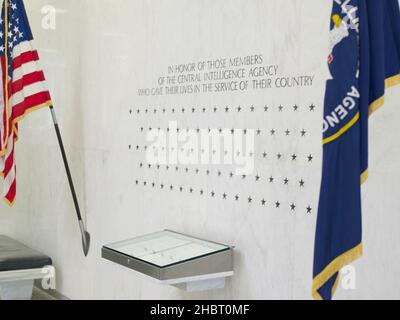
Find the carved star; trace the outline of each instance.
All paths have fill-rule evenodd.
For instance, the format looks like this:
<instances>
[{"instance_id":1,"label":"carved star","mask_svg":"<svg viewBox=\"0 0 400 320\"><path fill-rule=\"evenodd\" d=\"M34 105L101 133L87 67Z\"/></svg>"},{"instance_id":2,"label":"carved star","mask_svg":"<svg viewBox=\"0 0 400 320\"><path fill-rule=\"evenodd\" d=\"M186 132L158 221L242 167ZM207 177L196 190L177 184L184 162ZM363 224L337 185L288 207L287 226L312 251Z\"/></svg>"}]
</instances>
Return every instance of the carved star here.
<instances>
[{"instance_id":1,"label":"carved star","mask_svg":"<svg viewBox=\"0 0 400 320\"><path fill-rule=\"evenodd\" d=\"M312 209L311 206L308 206L307 208L307 212L308 214L312 213Z\"/></svg>"},{"instance_id":2,"label":"carved star","mask_svg":"<svg viewBox=\"0 0 400 320\"><path fill-rule=\"evenodd\" d=\"M313 156L310 154L308 157L308 162L312 162L313 160Z\"/></svg>"},{"instance_id":3,"label":"carved star","mask_svg":"<svg viewBox=\"0 0 400 320\"><path fill-rule=\"evenodd\" d=\"M294 111L296 111L300 108L296 105L293 106Z\"/></svg>"},{"instance_id":4,"label":"carved star","mask_svg":"<svg viewBox=\"0 0 400 320\"><path fill-rule=\"evenodd\" d=\"M311 104L313 105L310 105L309 109L310 107L310 111L314 111L315 109L315 105Z\"/></svg>"},{"instance_id":5,"label":"carved star","mask_svg":"<svg viewBox=\"0 0 400 320\"><path fill-rule=\"evenodd\" d=\"M290 205L291 211L295 211L296 209L296 205L293 203Z\"/></svg>"},{"instance_id":6,"label":"carved star","mask_svg":"<svg viewBox=\"0 0 400 320\"><path fill-rule=\"evenodd\" d=\"M265 206L266 205L266 201L267 200L263 199L261 201L262 206Z\"/></svg>"},{"instance_id":7,"label":"carved star","mask_svg":"<svg viewBox=\"0 0 400 320\"><path fill-rule=\"evenodd\" d=\"M239 196L237 195L235 195L235 201L238 201L239 200Z\"/></svg>"},{"instance_id":8,"label":"carved star","mask_svg":"<svg viewBox=\"0 0 400 320\"><path fill-rule=\"evenodd\" d=\"M274 182L274 178L272 176L269 178L269 182L272 183Z\"/></svg>"},{"instance_id":9,"label":"carved star","mask_svg":"<svg viewBox=\"0 0 400 320\"><path fill-rule=\"evenodd\" d=\"M297 155L296 154L292 154L292 161L295 161L297 159Z\"/></svg>"},{"instance_id":10,"label":"carved star","mask_svg":"<svg viewBox=\"0 0 400 320\"><path fill-rule=\"evenodd\" d=\"M305 182L302 178L299 182L300 187L304 187L305 186Z\"/></svg>"},{"instance_id":11,"label":"carved star","mask_svg":"<svg viewBox=\"0 0 400 320\"><path fill-rule=\"evenodd\" d=\"M280 204L281 205L279 201L278 200L275 204L276 208L280 208Z\"/></svg>"}]
</instances>

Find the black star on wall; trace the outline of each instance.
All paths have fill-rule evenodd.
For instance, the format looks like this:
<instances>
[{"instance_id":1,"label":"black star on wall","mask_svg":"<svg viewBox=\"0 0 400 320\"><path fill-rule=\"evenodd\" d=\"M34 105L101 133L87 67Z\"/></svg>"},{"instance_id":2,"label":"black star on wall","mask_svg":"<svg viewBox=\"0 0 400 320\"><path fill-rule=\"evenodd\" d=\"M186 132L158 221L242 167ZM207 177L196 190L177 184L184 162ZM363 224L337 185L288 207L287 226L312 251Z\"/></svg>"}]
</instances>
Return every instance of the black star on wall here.
<instances>
[{"instance_id":1,"label":"black star on wall","mask_svg":"<svg viewBox=\"0 0 400 320\"><path fill-rule=\"evenodd\" d=\"M274 178L272 176L269 178L269 182L272 183L274 182Z\"/></svg>"}]
</instances>

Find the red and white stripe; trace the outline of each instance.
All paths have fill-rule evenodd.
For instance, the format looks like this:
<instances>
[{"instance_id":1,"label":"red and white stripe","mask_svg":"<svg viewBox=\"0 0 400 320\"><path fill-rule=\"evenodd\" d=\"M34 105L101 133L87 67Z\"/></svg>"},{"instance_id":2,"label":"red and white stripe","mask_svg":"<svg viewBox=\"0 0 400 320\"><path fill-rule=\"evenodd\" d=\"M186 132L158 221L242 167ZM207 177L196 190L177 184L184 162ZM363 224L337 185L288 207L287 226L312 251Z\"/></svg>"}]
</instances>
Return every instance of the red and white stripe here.
<instances>
[{"instance_id":1,"label":"red and white stripe","mask_svg":"<svg viewBox=\"0 0 400 320\"><path fill-rule=\"evenodd\" d=\"M13 48L12 59L9 63L13 63L13 73L9 81L8 86L9 105L8 110L8 119L5 119L5 115L4 106L0 105L1 109L0 114L3 120L1 130L2 141L7 133L8 138L7 145L4 146L6 153L0 157L0 169L4 177L3 193L5 201L11 206L15 201L16 195L16 169L14 153L15 144L18 134L18 121L22 119L27 113L41 107L48 106L51 104L51 98L49 92L46 87L45 78L43 72L39 67L38 62L39 59L37 51L32 49L31 41L24 41ZM4 56L1 62L3 75L5 71ZM8 132L5 132L7 127L5 121L8 121Z\"/></svg>"}]
</instances>

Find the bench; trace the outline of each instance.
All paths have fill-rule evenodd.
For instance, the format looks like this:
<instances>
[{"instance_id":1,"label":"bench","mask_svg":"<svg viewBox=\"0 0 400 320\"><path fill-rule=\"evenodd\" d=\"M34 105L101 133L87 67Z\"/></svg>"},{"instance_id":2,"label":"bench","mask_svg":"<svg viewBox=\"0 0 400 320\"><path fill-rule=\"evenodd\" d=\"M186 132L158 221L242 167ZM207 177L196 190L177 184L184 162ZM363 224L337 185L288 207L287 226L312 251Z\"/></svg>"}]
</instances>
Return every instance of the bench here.
<instances>
[{"instance_id":1,"label":"bench","mask_svg":"<svg viewBox=\"0 0 400 320\"><path fill-rule=\"evenodd\" d=\"M33 284L35 279L52 279L55 273L51 258L35 250L30 248L19 242L9 237L0 234L0 300L30 300L32 296Z\"/></svg>"}]
</instances>

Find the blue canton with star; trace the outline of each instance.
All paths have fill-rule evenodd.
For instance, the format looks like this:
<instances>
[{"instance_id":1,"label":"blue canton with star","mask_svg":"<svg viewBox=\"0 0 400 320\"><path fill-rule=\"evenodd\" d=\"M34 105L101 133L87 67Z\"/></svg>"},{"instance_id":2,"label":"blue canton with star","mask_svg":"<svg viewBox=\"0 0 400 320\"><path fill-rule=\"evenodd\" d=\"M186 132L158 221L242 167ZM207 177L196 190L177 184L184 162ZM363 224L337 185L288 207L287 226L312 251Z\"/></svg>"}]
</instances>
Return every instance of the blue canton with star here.
<instances>
[{"instance_id":1,"label":"blue canton with star","mask_svg":"<svg viewBox=\"0 0 400 320\"><path fill-rule=\"evenodd\" d=\"M33 40L32 33L27 19L23 1L21 0L4 0L0 21L0 56L4 56L5 52L5 46L8 46L9 75L11 76L13 70L11 60L12 62L12 56L13 48L19 44L24 41L29 41ZM7 44L5 39L6 35L5 24L6 24L5 13L5 7L6 1L8 1L8 35Z\"/></svg>"}]
</instances>

